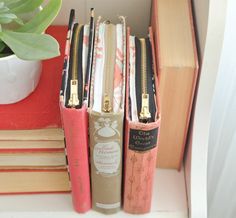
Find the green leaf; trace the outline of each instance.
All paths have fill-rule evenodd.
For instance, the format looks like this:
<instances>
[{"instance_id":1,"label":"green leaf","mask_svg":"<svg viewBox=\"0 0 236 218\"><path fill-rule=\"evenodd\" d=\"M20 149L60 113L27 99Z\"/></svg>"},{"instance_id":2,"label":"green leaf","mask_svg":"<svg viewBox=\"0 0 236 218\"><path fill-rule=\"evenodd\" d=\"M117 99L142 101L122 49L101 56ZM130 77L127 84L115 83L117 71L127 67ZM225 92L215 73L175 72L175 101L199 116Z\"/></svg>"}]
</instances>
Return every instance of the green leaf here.
<instances>
[{"instance_id":1,"label":"green leaf","mask_svg":"<svg viewBox=\"0 0 236 218\"><path fill-rule=\"evenodd\" d=\"M5 6L4 2L0 2L0 13L4 13L9 11L9 8Z\"/></svg>"},{"instance_id":2,"label":"green leaf","mask_svg":"<svg viewBox=\"0 0 236 218\"><path fill-rule=\"evenodd\" d=\"M0 16L0 18L4 18L5 16L5 18L14 19L18 17L14 14L12 13L1 13Z\"/></svg>"},{"instance_id":3,"label":"green leaf","mask_svg":"<svg viewBox=\"0 0 236 218\"><path fill-rule=\"evenodd\" d=\"M23 20L18 17L19 18L14 19L14 21L18 24L22 26L23 24L24 26L24 24Z\"/></svg>"},{"instance_id":4,"label":"green leaf","mask_svg":"<svg viewBox=\"0 0 236 218\"><path fill-rule=\"evenodd\" d=\"M7 18L3 18L5 17L1 18L0 16L0 24L7 24L13 21L11 20L13 19Z\"/></svg>"},{"instance_id":5,"label":"green leaf","mask_svg":"<svg viewBox=\"0 0 236 218\"><path fill-rule=\"evenodd\" d=\"M1 0L1 3L2 1L5 5L9 5L16 2L21 1L19 0Z\"/></svg>"},{"instance_id":6,"label":"green leaf","mask_svg":"<svg viewBox=\"0 0 236 218\"><path fill-rule=\"evenodd\" d=\"M14 32L8 31L2 31L4 32L0 32L0 37L1 39L19 58L26 60L39 60L48 59L59 55L60 54L59 50L59 46L57 42L54 38L49 35L45 34L25 33Z\"/></svg>"},{"instance_id":7,"label":"green leaf","mask_svg":"<svg viewBox=\"0 0 236 218\"><path fill-rule=\"evenodd\" d=\"M10 5L9 6L9 7L11 11L12 12L16 14L20 14L27 13L33 11L39 7L44 1L45 0L20 0L20 1L13 3Z\"/></svg>"},{"instance_id":8,"label":"green leaf","mask_svg":"<svg viewBox=\"0 0 236 218\"><path fill-rule=\"evenodd\" d=\"M6 46L4 42L2 41L0 41L0 52L2 52Z\"/></svg>"},{"instance_id":9,"label":"green leaf","mask_svg":"<svg viewBox=\"0 0 236 218\"><path fill-rule=\"evenodd\" d=\"M45 31L48 26L50 25L57 15L61 7L62 1L63 0L51 0L43 9L42 11L41 11L33 18L28 22L26 23L16 31L21 32L40 33L41 33Z\"/></svg>"},{"instance_id":10,"label":"green leaf","mask_svg":"<svg viewBox=\"0 0 236 218\"><path fill-rule=\"evenodd\" d=\"M5 57L11 55L11 53L7 53L1 54L0 52L0 58Z\"/></svg>"},{"instance_id":11,"label":"green leaf","mask_svg":"<svg viewBox=\"0 0 236 218\"><path fill-rule=\"evenodd\" d=\"M0 24L6 24L11 22L18 17L14 14L10 13L0 13Z\"/></svg>"},{"instance_id":12,"label":"green leaf","mask_svg":"<svg viewBox=\"0 0 236 218\"><path fill-rule=\"evenodd\" d=\"M1 7L3 8L0 8L0 13L2 13L9 12L9 8L5 7Z\"/></svg>"}]
</instances>

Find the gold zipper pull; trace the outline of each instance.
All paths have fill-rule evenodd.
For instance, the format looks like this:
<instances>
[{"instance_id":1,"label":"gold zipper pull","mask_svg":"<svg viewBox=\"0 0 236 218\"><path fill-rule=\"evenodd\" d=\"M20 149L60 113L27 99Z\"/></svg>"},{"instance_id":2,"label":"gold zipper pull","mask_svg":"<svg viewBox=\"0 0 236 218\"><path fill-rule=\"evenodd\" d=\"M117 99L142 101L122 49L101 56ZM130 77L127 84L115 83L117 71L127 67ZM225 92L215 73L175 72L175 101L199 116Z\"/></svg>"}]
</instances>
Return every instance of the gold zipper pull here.
<instances>
[{"instance_id":1,"label":"gold zipper pull","mask_svg":"<svg viewBox=\"0 0 236 218\"><path fill-rule=\"evenodd\" d=\"M103 111L107 113L111 111L112 110L111 103L109 96L106 94L104 95L103 104Z\"/></svg>"},{"instance_id":2,"label":"gold zipper pull","mask_svg":"<svg viewBox=\"0 0 236 218\"><path fill-rule=\"evenodd\" d=\"M142 105L140 115L140 120L147 121L145 122L149 121L147 120L151 118L151 114L149 110L149 94L142 94Z\"/></svg>"},{"instance_id":3,"label":"gold zipper pull","mask_svg":"<svg viewBox=\"0 0 236 218\"><path fill-rule=\"evenodd\" d=\"M71 85L70 83L71 88L70 93L70 98L68 104L71 107L75 107L79 105L78 92L78 80L71 80Z\"/></svg>"}]
</instances>

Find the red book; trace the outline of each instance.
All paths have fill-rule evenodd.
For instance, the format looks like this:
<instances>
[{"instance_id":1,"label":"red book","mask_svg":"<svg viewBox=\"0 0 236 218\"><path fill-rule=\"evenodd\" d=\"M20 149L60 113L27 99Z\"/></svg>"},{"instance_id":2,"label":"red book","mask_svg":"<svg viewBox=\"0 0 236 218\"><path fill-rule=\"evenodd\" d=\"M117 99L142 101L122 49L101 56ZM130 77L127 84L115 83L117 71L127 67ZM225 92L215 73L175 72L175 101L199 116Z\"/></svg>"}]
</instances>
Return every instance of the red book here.
<instances>
[{"instance_id":1,"label":"red book","mask_svg":"<svg viewBox=\"0 0 236 218\"><path fill-rule=\"evenodd\" d=\"M91 209L91 201L90 178L89 171L88 138L88 117L87 108L83 107L79 109L70 108L70 109L64 107L63 103L61 103L61 107L63 123L65 135L66 143L66 151L68 159L68 164L70 176L73 204L76 211L80 213L84 213Z\"/></svg>"},{"instance_id":2,"label":"red book","mask_svg":"<svg viewBox=\"0 0 236 218\"><path fill-rule=\"evenodd\" d=\"M43 61L43 68L40 80L38 85L35 91L29 96L23 100L14 104L6 105L0 105L0 130L11 130L30 129L53 128L61 128L61 123L59 105L59 94L61 82L62 69L63 65L64 51L67 31L67 27L63 26L52 26L48 28L47 33L53 36L59 42L60 46L61 55L58 57L49 60Z\"/></svg>"}]
</instances>

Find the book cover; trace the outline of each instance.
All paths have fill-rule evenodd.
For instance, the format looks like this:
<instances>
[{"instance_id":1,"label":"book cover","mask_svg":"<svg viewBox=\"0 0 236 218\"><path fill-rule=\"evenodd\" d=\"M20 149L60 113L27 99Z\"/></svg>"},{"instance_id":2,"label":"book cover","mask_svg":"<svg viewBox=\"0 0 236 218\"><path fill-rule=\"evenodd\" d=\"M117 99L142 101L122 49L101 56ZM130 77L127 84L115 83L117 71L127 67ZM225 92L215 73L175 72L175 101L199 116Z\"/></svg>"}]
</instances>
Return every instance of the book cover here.
<instances>
[{"instance_id":1,"label":"book cover","mask_svg":"<svg viewBox=\"0 0 236 218\"><path fill-rule=\"evenodd\" d=\"M159 133L161 118L159 96L159 91L155 60L153 37L151 27L149 30L149 37L145 39L145 46L151 50L143 49L139 50L136 44L131 45L132 39L136 39L137 42L144 39L138 39L134 37L130 37L130 32L128 28L127 45L128 49L127 56L127 71L126 94L126 105L130 105L126 109L125 129L124 162L124 211L134 214L142 214L150 212L151 206L153 182L158 148ZM143 119L142 115L143 111L134 105L134 101L139 100L141 96L136 94L132 98L132 94L134 87L131 87L133 75L135 77L135 81L140 82L138 77L139 69L141 65L141 73L146 75L146 85L147 90L144 92L149 95L148 102L145 107L145 111L150 113L150 117ZM140 64L138 58L141 52L141 57L149 57L150 62L144 62L144 65ZM136 111L137 118L136 120L133 111ZM133 60L131 56L135 57L135 63L130 60ZM144 106L142 98L142 108ZM146 45L150 43L150 47ZM139 88L136 85L135 88ZM142 87L143 90L144 83Z\"/></svg>"},{"instance_id":2,"label":"book cover","mask_svg":"<svg viewBox=\"0 0 236 218\"><path fill-rule=\"evenodd\" d=\"M191 112L193 100L198 73L198 62L196 44L192 14L191 1L187 0L178 0L174 1L170 0L153 0L152 13L152 17L151 21L154 32L154 37L156 48L156 55L158 66L162 119L160 131L160 137L157 161L157 166L161 168L169 168L180 169L182 165L183 157Z\"/></svg>"}]
</instances>

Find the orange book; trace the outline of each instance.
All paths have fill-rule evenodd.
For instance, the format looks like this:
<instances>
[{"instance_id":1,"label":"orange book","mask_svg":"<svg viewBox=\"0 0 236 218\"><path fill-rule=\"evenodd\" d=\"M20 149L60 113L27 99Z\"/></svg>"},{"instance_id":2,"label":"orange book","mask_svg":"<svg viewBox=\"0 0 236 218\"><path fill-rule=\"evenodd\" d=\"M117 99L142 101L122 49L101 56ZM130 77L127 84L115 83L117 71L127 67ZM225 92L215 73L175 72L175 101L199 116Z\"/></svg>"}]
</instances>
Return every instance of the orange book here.
<instances>
[{"instance_id":1,"label":"orange book","mask_svg":"<svg viewBox=\"0 0 236 218\"><path fill-rule=\"evenodd\" d=\"M160 130L159 147L157 158L157 166L163 168L171 168L180 169L182 163L191 112L196 83L198 74L198 62L191 6L191 1L187 0L153 0L152 11L152 25L154 32L154 37L156 48L156 54L158 66L158 71L160 92L160 96L162 116L162 121Z\"/></svg>"}]
</instances>

